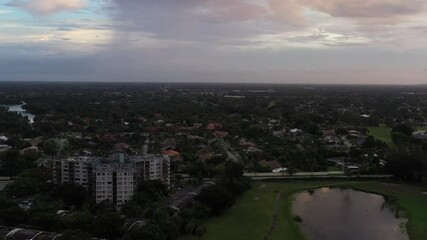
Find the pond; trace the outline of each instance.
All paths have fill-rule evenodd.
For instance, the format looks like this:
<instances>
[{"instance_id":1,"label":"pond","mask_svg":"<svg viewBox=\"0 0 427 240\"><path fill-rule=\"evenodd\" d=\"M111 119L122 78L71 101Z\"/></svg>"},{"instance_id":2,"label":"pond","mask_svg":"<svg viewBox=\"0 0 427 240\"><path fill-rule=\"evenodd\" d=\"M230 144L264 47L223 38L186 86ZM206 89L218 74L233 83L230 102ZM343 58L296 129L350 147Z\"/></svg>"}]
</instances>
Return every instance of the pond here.
<instances>
[{"instance_id":1,"label":"pond","mask_svg":"<svg viewBox=\"0 0 427 240\"><path fill-rule=\"evenodd\" d=\"M23 107L23 106L27 104L23 102L23 103L19 105L20 104L14 105L4 105L7 109L7 110L11 112L15 112L24 117L28 117L29 121L30 124L34 123L34 121L35 115L27 112Z\"/></svg>"},{"instance_id":2,"label":"pond","mask_svg":"<svg viewBox=\"0 0 427 240\"><path fill-rule=\"evenodd\" d=\"M322 188L312 192L304 192L296 194L292 208L294 215L299 216L303 221L299 223L300 228L307 239L320 240L390 240L407 240L409 239L405 230L405 219L400 219L395 217L396 213L394 209L390 207L382 196L348 189L328 188Z\"/></svg>"}]
</instances>

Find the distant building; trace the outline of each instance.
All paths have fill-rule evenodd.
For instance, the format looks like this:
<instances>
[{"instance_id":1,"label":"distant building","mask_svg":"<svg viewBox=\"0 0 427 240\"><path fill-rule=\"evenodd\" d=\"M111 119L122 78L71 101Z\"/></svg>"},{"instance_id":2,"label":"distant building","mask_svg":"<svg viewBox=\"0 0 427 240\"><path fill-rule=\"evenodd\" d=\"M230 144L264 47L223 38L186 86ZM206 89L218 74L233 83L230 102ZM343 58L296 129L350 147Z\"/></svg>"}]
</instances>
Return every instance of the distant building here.
<instances>
[{"instance_id":1,"label":"distant building","mask_svg":"<svg viewBox=\"0 0 427 240\"><path fill-rule=\"evenodd\" d=\"M211 159L215 156L214 152L209 147L205 147L197 151L197 156L199 160L205 163L207 161Z\"/></svg>"},{"instance_id":2,"label":"distant building","mask_svg":"<svg viewBox=\"0 0 427 240\"><path fill-rule=\"evenodd\" d=\"M272 173L283 173L287 171L289 169L287 168L283 168L282 167L278 168L272 169Z\"/></svg>"},{"instance_id":3,"label":"distant building","mask_svg":"<svg viewBox=\"0 0 427 240\"><path fill-rule=\"evenodd\" d=\"M290 132L290 133L294 134L298 134L302 133L302 130L301 130L297 128L293 128L295 129L291 129Z\"/></svg>"},{"instance_id":4,"label":"distant building","mask_svg":"<svg viewBox=\"0 0 427 240\"><path fill-rule=\"evenodd\" d=\"M56 184L70 183L82 186L94 195L97 204L107 200L119 207L131 199L137 186L138 182L150 180L160 180L168 186L170 186L170 160L168 156L160 155L146 154L138 156L129 156L121 152L117 152L107 158L82 156L76 157L70 157L54 160L53 167L53 182Z\"/></svg>"},{"instance_id":5,"label":"distant building","mask_svg":"<svg viewBox=\"0 0 427 240\"><path fill-rule=\"evenodd\" d=\"M207 130L211 130L222 129L222 124L217 122L212 122L208 124L206 128Z\"/></svg>"},{"instance_id":6,"label":"distant building","mask_svg":"<svg viewBox=\"0 0 427 240\"><path fill-rule=\"evenodd\" d=\"M427 139L427 131L424 131L420 130L422 131L417 131L413 132L412 137L418 139Z\"/></svg>"},{"instance_id":7,"label":"distant building","mask_svg":"<svg viewBox=\"0 0 427 240\"><path fill-rule=\"evenodd\" d=\"M135 163L136 168L137 172L137 178L138 182L142 181L153 180L160 180L169 187L170 185L170 159L168 156L164 155L145 154L140 156L136 156L132 158Z\"/></svg>"},{"instance_id":8,"label":"distant building","mask_svg":"<svg viewBox=\"0 0 427 240\"><path fill-rule=\"evenodd\" d=\"M7 138L4 134L0 133L0 143L7 142L8 140L8 136Z\"/></svg>"},{"instance_id":9,"label":"distant building","mask_svg":"<svg viewBox=\"0 0 427 240\"><path fill-rule=\"evenodd\" d=\"M182 160L182 158L180 154L180 152L173 150L164 150L166 151L162 151L161 154L169 157L171 161L177 161Z\"/></svg>"},{"instance_id":10,"label":"distant building","mask_svg":"<svg viewBox=\"0 0 427 240\"><path fill-rule=\"evenodd\" d=\"M213 133L215 137L222 138L226 138L224 137L228 136L229 133L224 131L214 131L214 133Z\"/></svg>"},{"instance_id":11,"label":"distant building","mask_svg":"<svg viewBox=\"0 0 427 240\"><path fill-rule=\"evenodd\" d=\"M326 129L322 131L324 132L323 133L324 137L336 137L337 135L334 129Z\"/></svg>"},{"instance_id":12,"label":"distant building","mask_svg":"<svg viewBox=\"0 0 427 240\"><path fill-rule=\"evenodd\" d=\"M92 180L93 168L96 163L101 159L97 158L82 156L77 157L70 157L58 159L54 160L53 165L53 182L56 184L60 184L69 183L73 184L80 185L90 191L92 190Z\"/></svg>"},{"instance_id":13,"label":"distant building","mask_svg":"<svg viewBox=\"0 0 427 240\"><path fill-rule=\"evenodd\" d=\"M276 160L274 160L268 161L264 159L264 160L259 161L259 165L264 168L266 168L270 170L277 169L281 168L281 163Z\"/></svg>"},{"instance_id":14,"label":"distant building","mask_svg":"<svg viewBox=\"0 0 427 240\"><path fill-rule=\"evenodd\" d=\"M344 171L348 176L349 174L349 176L354 174L359 175L360 173L360 168L358 166L354 165L347 165L344 167Z\"/></svg>"}]
</instances>

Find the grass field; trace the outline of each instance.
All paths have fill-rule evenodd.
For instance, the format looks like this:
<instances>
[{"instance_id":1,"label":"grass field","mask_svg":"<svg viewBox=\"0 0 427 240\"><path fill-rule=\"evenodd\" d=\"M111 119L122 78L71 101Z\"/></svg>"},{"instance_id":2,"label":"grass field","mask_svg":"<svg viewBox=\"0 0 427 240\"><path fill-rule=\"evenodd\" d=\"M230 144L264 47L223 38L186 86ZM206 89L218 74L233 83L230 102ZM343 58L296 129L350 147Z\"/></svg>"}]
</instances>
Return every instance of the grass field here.
<instances>
[{"instance_id":1,"label":"grass field","mask_svg":"<svg viewBox=\"0 0 427 240\"><path fill-rule=\"evenodd\" d=\"M342 171L343 170L342 167L336 166L329 166L327 169L328 172L335 171Z\"/></svg>"},{"instance_id":2,"label":"grass field","mask_svg":"<svg viewBox=\"0 0 427 240\"><path fill-rule=\"evenodd\" d=\"M396 202L399 207L404 210L409 220L407 228L411 240L423 240L427 239L427 195L421 192L427 189L419 187L402 184L387 184L374 181L352 182L322 181L290 181L276 182L266 181L264 182L254 182L253 188L239 198L234 206L225 212L222 216L210 219L205 224L207 231L201 240L233 240L237 239L254 240L258 240L263 239L272 221L275 206L276 196L278 191L282 191L282 198L279 205L278 225L274 230L270 239L275 240L300 240L304 238L294 220L291 211L293 193L310 189L314 189L325 186L345 186L389 196L396 198Z\"/></svg>"},{"instance_id":3,"label":"grass field","mask_svg":"<svg viewBox=\"0 0 427 240\"><path fill-rule=\"evenodd\" d=\"M395 145L394 144L391 138L391 133L392 129L388 127L384 126L381 126L377 127L368 127L366 128L370 131L369 132L368 134L374 136L375 138L380 140L386 143L391 147Z\"/></svg>"}]
</instances>

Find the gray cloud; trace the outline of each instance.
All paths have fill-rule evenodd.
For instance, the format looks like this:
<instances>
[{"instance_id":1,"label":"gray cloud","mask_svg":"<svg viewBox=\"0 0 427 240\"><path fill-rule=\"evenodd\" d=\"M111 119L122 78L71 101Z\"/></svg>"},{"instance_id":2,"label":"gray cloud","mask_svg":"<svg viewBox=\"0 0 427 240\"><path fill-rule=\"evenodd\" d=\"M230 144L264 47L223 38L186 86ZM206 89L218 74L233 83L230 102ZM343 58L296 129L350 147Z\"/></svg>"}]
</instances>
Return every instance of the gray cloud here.
<instances>
[{"instance_id":1,"label":"gray cloud","mask_svg":"<svg viewBox=\"0 0 427 240\"><path fill-rule=\"evenodd\" d=\"M294 3L293 0L280 0L283 2L288 2L288 5L280 5L277 0L268 0L263 4L259 4L255 1L241 0L184 0L180 1L172 0L115 0L115 6L114 13L117 20L125 22L129 24L118 26L117 30L132 31L145 31L153 33L162 38L168 38L185 40L216 41L220 41L231 38L239 38L277 31L287 30L302 27L306 21L298 11L292 11L296 8L301 11L302 7Z\"/></svg>"},{"instance_id":2,"label":"gray cloud","mask_svg":"<svg viewBox=\"0 0 427 240\"><path fill-rule=\"evenodd\" d=\"M381 24L395 24L407 20L408 17L412 17L417 14L423 13L426 9L426 2L422 0L360 0L302 0L301 3L314 9L328 14L334 17L343 17L357 20L360 24L372 24L376 25Z\"/></svg>"},{"instance_id":3,"label":"gray cloud","mask_svg":"<svg viewBox=\"0 0 427 240\"><path fill-rule=\"evenodd\" d=\"M90 24L90 20L56 22L47 17L27 25L36 26L50 20L49 42L19 44L0 47L0 80L30 80L131 81L249 82L334 83L406 83L402 79L412 83L422 83L426 76L423 64L427 51L401 52L383 48L397 44L417 46L424 49L427 44L423 43L427 33L423 27L399 25L425 10L422 1L414 0L414 6L404 6L409 2L404 0L261 0L111 0L114 4L101 9L108 12L109 20ZM58 11L74 9L69 7L62 7L54 11L24 9L39 15L53 14ZM92 30L107 30L99 33L107 34L113 32L112 39L106 37L104 42L96 40L98 32ZM97 48L92 51L78 51L88 46ZM374 71L370 66L377 66ZM266 45L259 48L255 45Z\"/></svg>"},{"instance_id":4,"label":"gray cloud","mask_svg":"<svg viewBox=\"0 0 427 240\"><path fill-rule=\"evenodd\" d=\"M86 4L84 0L25 0L21 1L15 1L10 3L8 5L22 8L31 13L35 15L51 15L63 11L71 11L78 10L84 8Z\"/></svg>"}]
</instances>

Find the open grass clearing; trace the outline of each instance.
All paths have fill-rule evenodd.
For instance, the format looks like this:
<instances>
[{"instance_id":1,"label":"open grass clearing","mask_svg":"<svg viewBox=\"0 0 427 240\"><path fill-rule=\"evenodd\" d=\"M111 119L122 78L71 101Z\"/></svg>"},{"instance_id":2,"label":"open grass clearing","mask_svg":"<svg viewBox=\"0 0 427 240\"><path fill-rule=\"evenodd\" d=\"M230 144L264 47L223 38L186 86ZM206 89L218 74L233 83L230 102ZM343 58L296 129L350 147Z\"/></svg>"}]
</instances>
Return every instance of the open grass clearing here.
<instances>
[{"instance_id":1,"label":"open grass clearing","mask_svg":"<svg viewBox=\"0 0 427 240\"><path fill-rule=\"evenodd\" d=\"M367 128L369 131L368 135L371 135L380 140L386 143L391 147L395 146L395 145L392 140L391 135L391 133L392 129L388 127L384 126L380 126L378 127L367 127Z\"/></svg>"}]
</instances>

